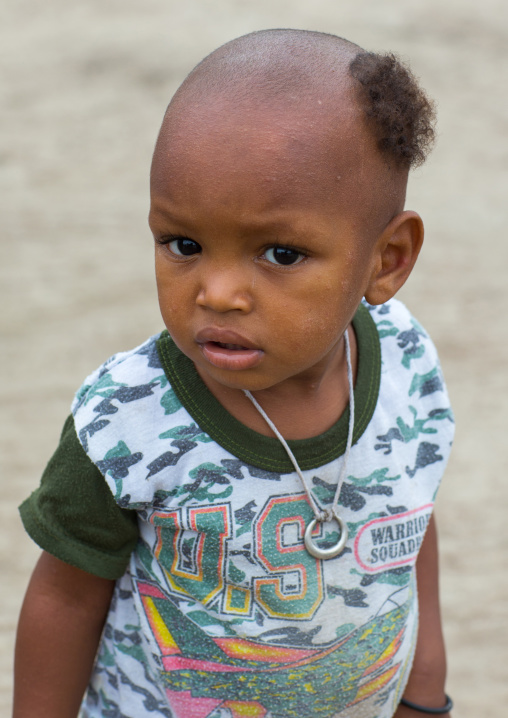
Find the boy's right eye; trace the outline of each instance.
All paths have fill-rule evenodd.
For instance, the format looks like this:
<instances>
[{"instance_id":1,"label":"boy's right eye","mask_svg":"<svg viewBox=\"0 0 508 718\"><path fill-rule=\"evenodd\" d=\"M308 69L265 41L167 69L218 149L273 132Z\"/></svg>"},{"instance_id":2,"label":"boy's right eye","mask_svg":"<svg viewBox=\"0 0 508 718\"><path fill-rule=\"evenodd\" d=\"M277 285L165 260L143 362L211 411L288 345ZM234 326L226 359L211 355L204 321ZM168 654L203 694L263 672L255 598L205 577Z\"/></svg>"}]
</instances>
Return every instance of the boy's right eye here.
<instances>
[{"instance_id":1,"label":"boy's right eye","mask_svg":"<svg viewBox=\"0 0 508 718\"><path fill-rule=\"evenodd\" d=\"M185 237L179 237L173 239L169 238L164 242L169 248L172 253L179 256L190 256L201 252L201 246L193 240Z\"/></svg>"}]
</instances>

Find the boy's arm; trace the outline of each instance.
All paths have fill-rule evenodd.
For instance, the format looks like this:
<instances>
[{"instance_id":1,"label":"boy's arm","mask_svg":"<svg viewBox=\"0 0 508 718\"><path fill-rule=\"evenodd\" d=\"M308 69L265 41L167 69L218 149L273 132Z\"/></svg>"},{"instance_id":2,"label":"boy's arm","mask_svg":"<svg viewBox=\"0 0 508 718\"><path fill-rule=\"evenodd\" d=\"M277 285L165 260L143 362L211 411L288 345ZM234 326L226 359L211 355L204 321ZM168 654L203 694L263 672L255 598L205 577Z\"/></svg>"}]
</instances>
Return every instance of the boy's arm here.
<instances>
[{"instance_id":1,"label":"boy's arm","mask_svg":"<svg viewBox=\"0 0 508 718\"><path fill-rule=\"evenodd\" d=\"M14 718L32 718L36 716L47 716L53 718L76 718L83 695L89 680L98 644L111 599L114 581L98 577L64 563L44 551L37 564L28 587L22 608L18 627L15 662Z\"/></svg>"},{"instance_id":2,"label":"boy's arm","mask_svg":"<svg viewBox=\"0 0 508 718\"><path fill-rule=\"evenodd\" d=\"M434 516L432 516L416 562L416 571L419 602L419 629L416 650L412 668L403 697L414 703L430 708L439 708L445 705L446 656L440 614L438 576L438 550L436 525ZM426 714L400 704L393 718L413 718L422 717ZM450 713L440 714L442 718L450 718Z\"/></svg>"}]
</instances>

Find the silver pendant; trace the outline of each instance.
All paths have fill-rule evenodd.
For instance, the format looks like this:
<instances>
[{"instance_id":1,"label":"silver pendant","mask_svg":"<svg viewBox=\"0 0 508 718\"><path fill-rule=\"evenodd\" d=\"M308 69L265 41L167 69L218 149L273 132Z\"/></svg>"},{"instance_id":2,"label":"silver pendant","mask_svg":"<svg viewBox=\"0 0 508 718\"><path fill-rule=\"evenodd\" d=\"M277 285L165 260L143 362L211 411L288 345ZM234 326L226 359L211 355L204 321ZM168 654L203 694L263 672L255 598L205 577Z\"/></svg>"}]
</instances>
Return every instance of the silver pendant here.
<instances>
[{"instance_id":1,"label":"silver pendant","mask_svg":"<svg viewBox=\"0 0 508 718\"><path fill-rule=\"evenodd\" d=\"M340 536L338 541L335 545L325 549L322 549L315 545L312 538L312 533L318 522L317 519L313 519L306 528L304 538L305 547L309 554L316 558L326 560L334 557L340 554L345 547L348 537L348 531L346 523L342 520L341 516L333 515L339 526L340 532Z\"/></svg>"}]
</instances>

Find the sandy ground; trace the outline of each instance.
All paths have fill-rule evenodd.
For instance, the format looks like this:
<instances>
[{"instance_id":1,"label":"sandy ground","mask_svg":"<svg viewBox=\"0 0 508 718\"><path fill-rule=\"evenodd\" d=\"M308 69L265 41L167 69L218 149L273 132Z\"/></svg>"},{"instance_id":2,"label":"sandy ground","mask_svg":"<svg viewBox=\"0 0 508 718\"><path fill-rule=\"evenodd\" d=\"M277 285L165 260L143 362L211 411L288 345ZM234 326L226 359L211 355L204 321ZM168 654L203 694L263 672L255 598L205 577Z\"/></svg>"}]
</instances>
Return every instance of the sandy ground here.
<instances>
[{"instance_id":1,"label":"sandy ground","mask_svg":"<svg viewBox=\"0 0 508 718\"><path fill-rule=\"evenodd\" d=\"M53 0L4 0L0 13L1 135L0 139L2 338L0 386L1 508L0 714L9 716L14 628L23 592L38 551L23 532L15 507L37 484L43 466L55 444L74 391L91 369L116 350L130 348L161 327L154 289L150 236L146 224L148 171L152 147L166 102L187 71L205 54L224 41L254 29L285 26L333 31L372 49L392 49L411 59L413 67L439 105L440 138L430 162L412 177L408 206L421 212L428 232L424 253L403 297L433 336L439 348L456 413L457 443L438 502L442 557L442 603L449 654L449 692L456 698L456 718L504 717L508 698L508 583L507 458L506 419L508 342L503 312L506 307L508 151L508 5L502 0L426 0L340 0L332 1L240 0L89 0L83 4Z\"/></svg>"}]
</instances>

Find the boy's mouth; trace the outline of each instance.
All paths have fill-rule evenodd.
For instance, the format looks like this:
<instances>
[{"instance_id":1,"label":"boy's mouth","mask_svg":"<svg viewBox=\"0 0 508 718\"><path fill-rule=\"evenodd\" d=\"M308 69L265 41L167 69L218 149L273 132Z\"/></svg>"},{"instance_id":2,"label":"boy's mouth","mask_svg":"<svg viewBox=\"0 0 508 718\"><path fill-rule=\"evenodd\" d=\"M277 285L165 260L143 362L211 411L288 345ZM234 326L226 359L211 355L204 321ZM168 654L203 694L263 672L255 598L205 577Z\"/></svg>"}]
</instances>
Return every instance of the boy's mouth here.
<instances>
[{"instance_id":1,"label":"boy's mouth","mask_svg":"<svg viewBox=\"0 0 508 718\"><path fill-rule=\"evenodd\" d=\"M217 346L225 349L237 351L238 350L245 350L248 348L243 346L236 344L217 342L211 342L209 343L214 344Z\"/></svg>"},{"instance_id":2,"label":"boy's mouth","mask_svg":"<svg viewBox=\"0 0 508 718\"><path fill-rule=\"evenodd\" d=\"M262 350L254 347L248 340L232 331L217 329L208 329L198 332L196 339L198 345L204 358L211 364L217 368L236 371L254 368L261 360L264 354Z\"/></svg>"}]
</instances>

